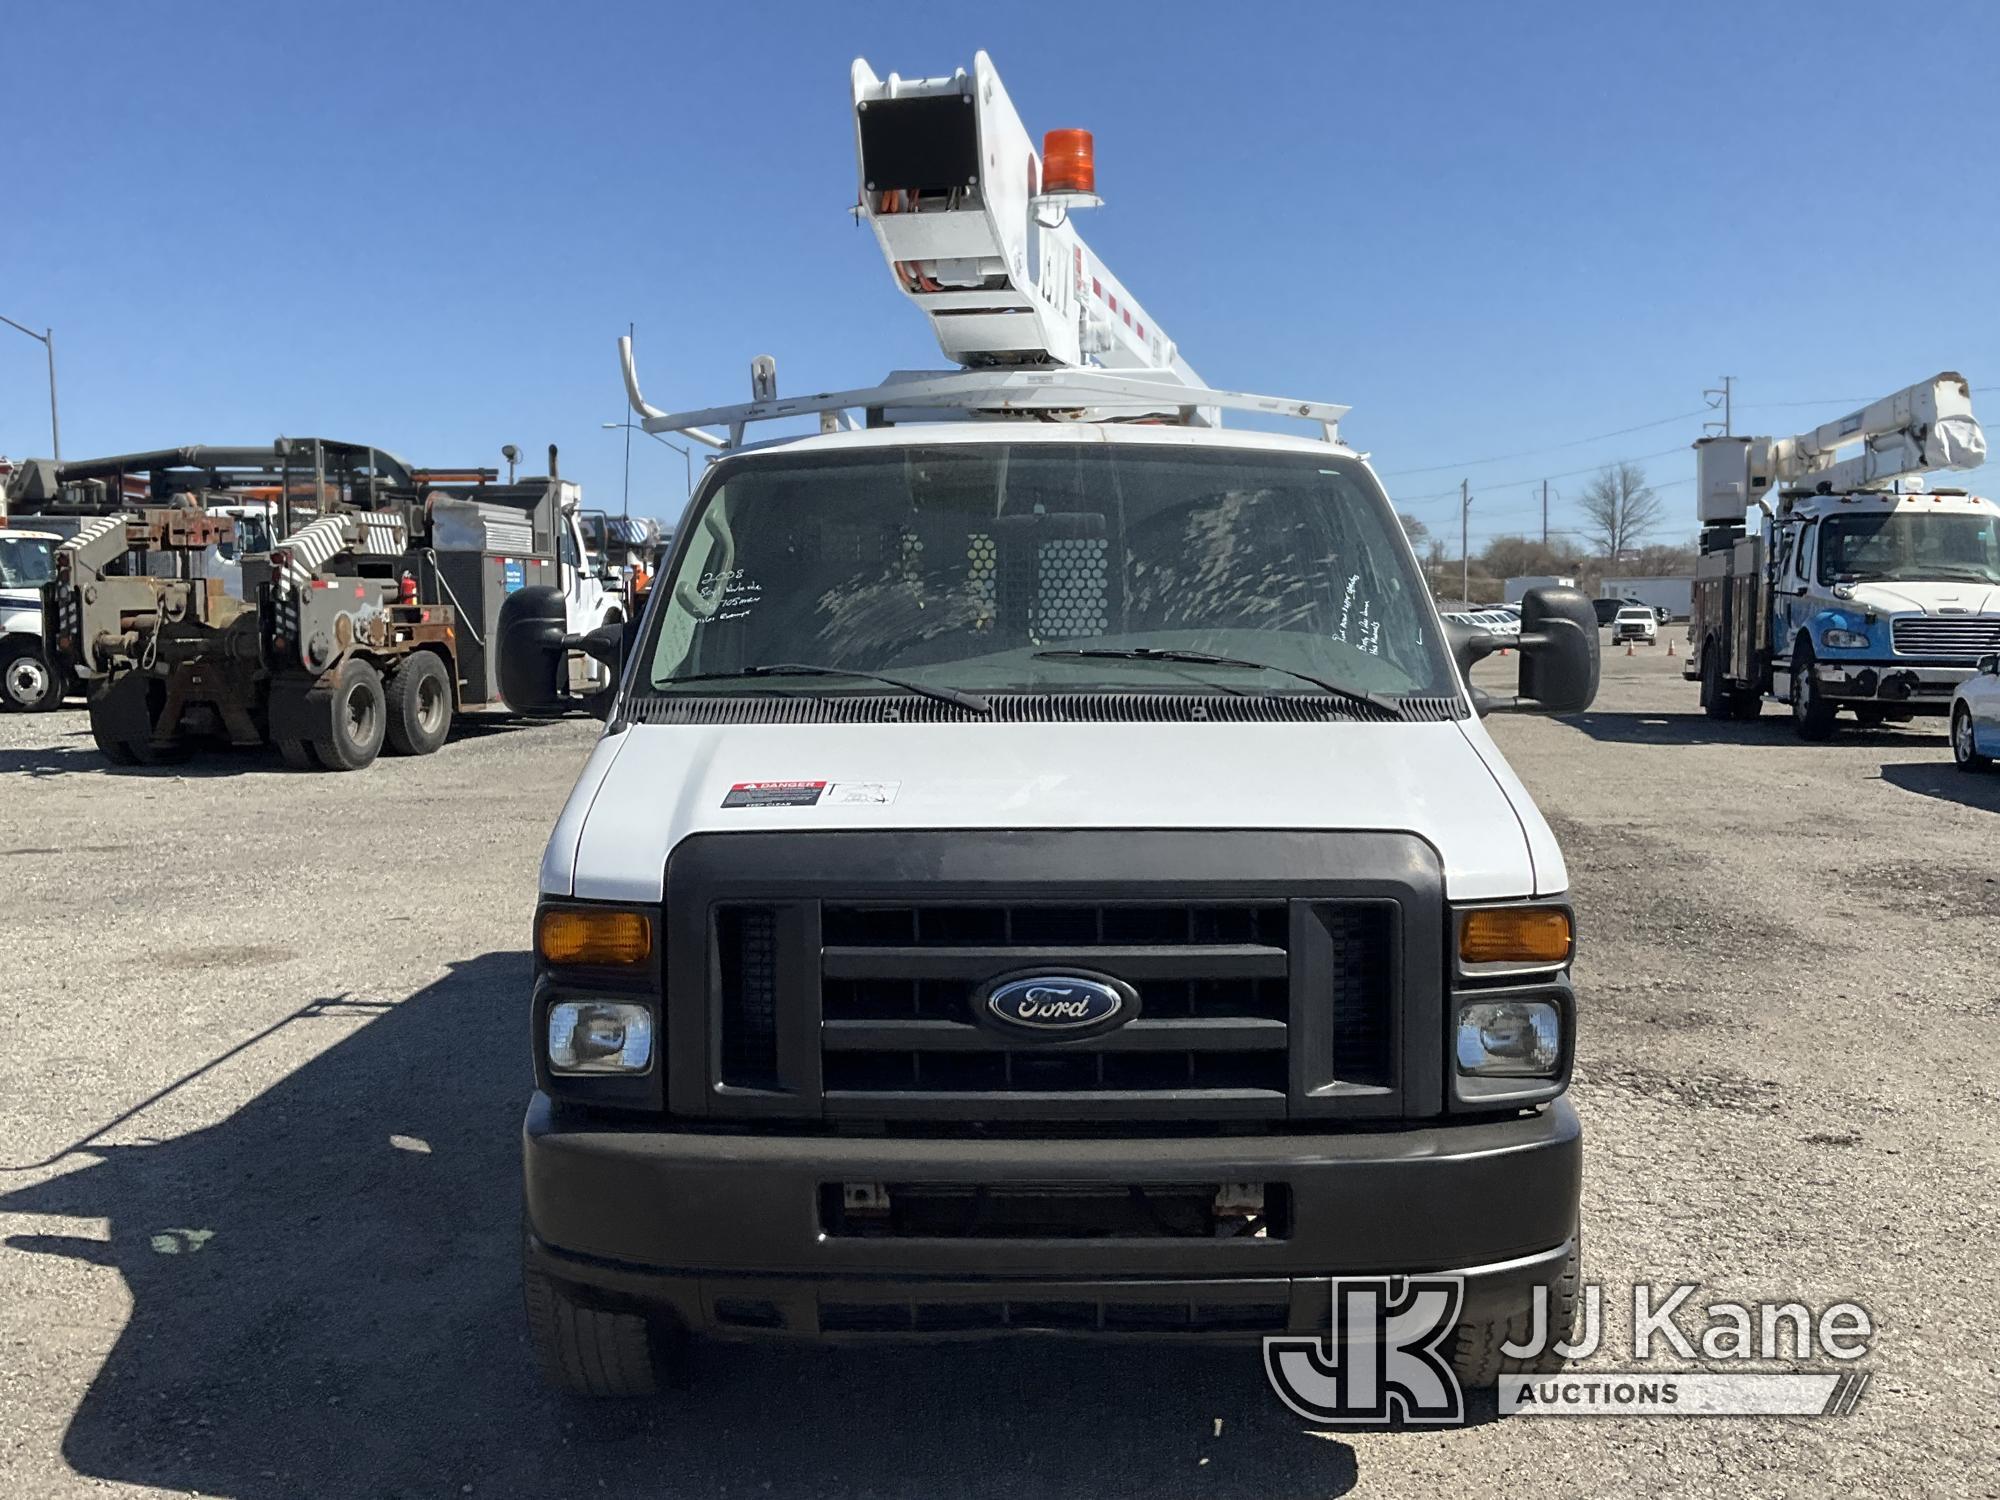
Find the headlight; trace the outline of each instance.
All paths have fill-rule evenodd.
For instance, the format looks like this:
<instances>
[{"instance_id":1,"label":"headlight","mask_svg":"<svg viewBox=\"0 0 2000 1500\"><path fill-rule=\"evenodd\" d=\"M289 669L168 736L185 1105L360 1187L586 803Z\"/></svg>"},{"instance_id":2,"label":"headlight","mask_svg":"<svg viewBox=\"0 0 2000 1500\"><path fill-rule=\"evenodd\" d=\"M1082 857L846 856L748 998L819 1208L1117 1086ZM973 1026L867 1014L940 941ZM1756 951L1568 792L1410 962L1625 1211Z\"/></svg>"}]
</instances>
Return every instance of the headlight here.
<instances>
[{"instance_id":1,"label":"headlight","mask_svg":"<svg viewBox=\"0 0 2000 1500\"><path fill-rule=\"evenodd\" d=\"M651 1065L653 1049L653 1025L650 1011L640 1004L600 1001L565 1001L554 1004L549 1010L547 1044L551 1071L560 1074L636 1074L646 1072Z\"/></svg>"},{"instance_id":2,"label":"headlight","mask_svg":"<svg viewBox=\"0 0 2000 1500\"><path fill-rule=\"evenodd\" d=\"M1561 1018L1556 1004L1547 1001L1510 999L1501 1001L1469 1001L1460 1006L1455 1050L1461 1073L1489 1077L1553 1077L1561 1060Z\"/></svg>"},{"instance_id":3,"label":"headlight","mask_svg":"<svg viewBox=\"0 0 2000 1500\"><path fill-rule=\"evenodd\" d=\"M1862 649L1868 646L1869 640L1866 634L1843 629L1827 629L1822 634L1822 642L1827 647L1837 649Z\"/></svg>"}]
</instances>

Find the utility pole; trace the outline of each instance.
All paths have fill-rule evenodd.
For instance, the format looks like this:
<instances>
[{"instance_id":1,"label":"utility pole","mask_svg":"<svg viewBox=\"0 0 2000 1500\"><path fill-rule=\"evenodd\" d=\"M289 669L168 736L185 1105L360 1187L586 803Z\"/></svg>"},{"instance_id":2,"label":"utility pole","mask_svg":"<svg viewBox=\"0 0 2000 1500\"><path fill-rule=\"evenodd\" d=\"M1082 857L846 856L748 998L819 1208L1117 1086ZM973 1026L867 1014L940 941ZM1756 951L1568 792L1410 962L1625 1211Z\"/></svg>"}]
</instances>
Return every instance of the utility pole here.
<instances>
[{"instance_id":1,"label":"utility pole","mask_svg":"<svg viewBox=\"0 0 2000 1500\"><path fill-rule=\"evenodd\" d=\"M52 455L55 462L60 463L61 456L56 374L56 367L54 358L52 329L46 328L41 334L0 314L0 323L5 323L9 326L44 344L47 358L52 440Z\"/></svg>"},{"instance_id":2,"label":"utility pole","mask_svg":"<svg viewBox=\"0 0 2000 1500\"><path fill-rule=\"evenodd\" d=\"M1541 539L1543 547L1547 548L1549 535L1548 512L1549 482L1546 478L1542 482L1542 530Z\"/></svg>"},{"instance_id":3,"label":"utility pole","mask_svg":"<svg viewBox=\"0 0 2000 1500\"><path fill-rule=\"evenodd\" d=\"M1719 409L1724 413L1720 424L1712 421L1704 423L1704 432L1715 436L1716 428L1720 426L1720 435L1733 436L1733 376L1723 376L1719 388L1707 389L1702 392L1707 405L1712 410Z\"/></svg>"},{"instance_id":4,"label":"utility pole","mask_svg":"<svg viewBox=\"0 0 2000 1500\"><path fill-rule=\"evenodd\" d=\"M1469 481L1461 480L1461 607L1469 607L1469 508L1471 501L1469 493Z\"/></svg>"}]
</instances>

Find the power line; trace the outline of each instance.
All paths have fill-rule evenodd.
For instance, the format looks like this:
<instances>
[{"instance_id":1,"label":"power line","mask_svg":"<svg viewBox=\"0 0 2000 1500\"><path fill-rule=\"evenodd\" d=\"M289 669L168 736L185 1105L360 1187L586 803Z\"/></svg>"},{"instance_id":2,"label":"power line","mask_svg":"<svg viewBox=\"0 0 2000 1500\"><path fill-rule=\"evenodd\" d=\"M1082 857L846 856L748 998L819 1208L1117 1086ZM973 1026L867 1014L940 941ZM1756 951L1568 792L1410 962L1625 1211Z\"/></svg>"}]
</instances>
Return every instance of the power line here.
<instances>
[{"instance_id":1,"label":"power line","mask_svg":"<svg viewBox=\"0 0 2000 1500\"><path fill-rule=\"evenodd\" d=\"M1609 432L1550 445L1546 447L1445 464L1385 472L1378 477L1384 478L1401 477L1454 470L1562 450L1696 418L1704 415L1706 411L1697 411L1664 418Z\"/></svg>"},{"instance_id":2,"label":"power line","mask_svg":"<svg viewBox=\"0 0 2000 1500\"><path fill-rule=\"evenodd\" d=\"M1559 472L1508 481L1489 482L1483 485L1483 489L1489 491L1514 487L1539 485L1544 478L1551 480L1595 473L1607 466L1603 463L1595 463L1575 470ZM1682 454L1688 451L1688 444L1656 452L1610 460L1611 463L1622 462L1635 463ZM1404 505L1457 496L1459 490L1455 487L1450 490L1397 498L1396 504Z\"/></svg>"}]
</instances>

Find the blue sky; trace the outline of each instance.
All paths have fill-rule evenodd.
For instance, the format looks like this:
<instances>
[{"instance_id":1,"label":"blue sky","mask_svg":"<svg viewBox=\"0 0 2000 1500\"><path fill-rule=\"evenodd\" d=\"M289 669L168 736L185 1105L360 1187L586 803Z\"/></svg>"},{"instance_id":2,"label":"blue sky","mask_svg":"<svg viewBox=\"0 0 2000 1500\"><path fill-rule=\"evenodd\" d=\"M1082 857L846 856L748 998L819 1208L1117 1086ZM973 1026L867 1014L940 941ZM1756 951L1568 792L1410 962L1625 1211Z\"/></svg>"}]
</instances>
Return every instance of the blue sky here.
<instances>
[{"instance_id":1,"label":"blue sky","mask_svg":"<svg viewBox=\"0 0 2000 1500\"><path fill-rule=\"evenodd\" d=\"M1212 385L1349 402L1348 437L1373 455L1401 506L1455 534L1459 477L1474 483L1473 539L1539 526L1539 477L1572 494L1594 464L1638 456L1670 502L1661 540L1692 533L1691 458L1703 386L1738 377L1740 430L1791 431L1838 414L1838 405L1952 368L2000 389L1996 84L2000 6L1932 4L1908 24L1864 4L1128 6L552 5L0 3L10 63L0 174L0 314L55 330L69 455L312 433L377 443L424 464L494 463L505 441L537 455L552 440L593 504L619 505L624 409L613 340L634 321L648 398L673 409L748 398L751 356L776 355L781 390L840 388L940 358L848 207L856 196L846 86L852 57L911 76L946 72L989 50L1031 131L1076 124L1095 131L1102 207L1084 232ZM0 326L0 453L47 452L46 387L40 347ZM671 515L683 496L681 459L635 437L632 510ZM1573 441L1682 416L1615 439Z\"/></svg>"}]
</instances>

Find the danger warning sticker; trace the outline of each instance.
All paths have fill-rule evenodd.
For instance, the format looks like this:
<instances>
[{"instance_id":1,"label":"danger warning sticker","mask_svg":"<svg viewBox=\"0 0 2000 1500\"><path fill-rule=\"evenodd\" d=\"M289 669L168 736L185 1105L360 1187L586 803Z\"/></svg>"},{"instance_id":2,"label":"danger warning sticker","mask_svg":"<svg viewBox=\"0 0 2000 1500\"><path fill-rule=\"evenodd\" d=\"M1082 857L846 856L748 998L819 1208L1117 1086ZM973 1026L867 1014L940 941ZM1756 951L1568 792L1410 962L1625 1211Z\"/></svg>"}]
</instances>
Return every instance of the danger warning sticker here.
<instances>
[{"instance_id":1,"label":"danger warning sticker","mask_svg":"<svg viewBox=\"0 0 2000 1500\"><path fill-rule=\"evenodd\" d=\"M722 807L801 807L819 805L886 806L894 802L900 787L900 782L829 782L814 780L739 782L730 788L722 802Z\"/></svg>"},{"instance_id":2,"label":"danger warning sticker","mask_svg":"<svg viewBox=\"0 0 2000 1500\"><path fill-rule=\"evenodd\" d=\"M765 781L734 784L726 794L721 805L725 808L742 807L780 807L811 806L818 803L827 786L825 781Z\"/></svg>"}]
</instances>

